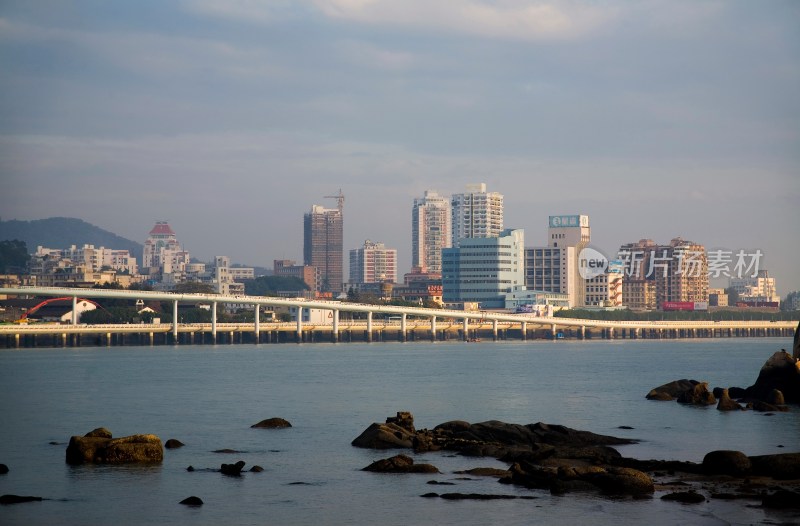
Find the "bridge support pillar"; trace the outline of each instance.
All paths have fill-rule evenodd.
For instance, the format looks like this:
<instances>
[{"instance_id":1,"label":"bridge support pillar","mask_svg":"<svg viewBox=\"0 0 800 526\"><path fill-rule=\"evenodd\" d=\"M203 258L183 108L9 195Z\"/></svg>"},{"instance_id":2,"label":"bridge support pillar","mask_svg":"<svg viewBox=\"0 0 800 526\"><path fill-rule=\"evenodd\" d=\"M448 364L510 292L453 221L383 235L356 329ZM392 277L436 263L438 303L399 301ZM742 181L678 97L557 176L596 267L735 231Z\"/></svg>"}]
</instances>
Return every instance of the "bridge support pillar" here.
<instances>
[{"instance_id":1,"label":"bridge support pillar","mask_svg":"<svg viewBox=\"0 0 800 526\"><path fill-rule=\"evenodd\" d=\"M67 335L66 333L62 333L61 336L62 343L62 347L66 347L67 345Z\"/></svg>"},{"instance_id":2,"label":"bridge support pillar","mask_svg":"<svg viewBox=\"0 0 800 526\"><path fill-rule=\"evenodd\" d=\"M432 316L431 319L431 339L432 341L436 341L437 337L436 331L437 332L436 320L436 316Z\"/></svg>"},{"instance_id":3,"label":"bridge support pillar","mask_svg":"<svg viewBox=\"0 0 800 526\"><path fill-rule=\"evenodd\" d=\"M174 299L173 304L173 322L172 326L173 344L178 344L178 326L179 322L178 313L178 301Z\"/></svg>"},{"instance_id":4,"label":"bridge support pillar","mask_svg":"<svg viewBox=\"0 0 800 526\"><path fill-rule=\"evenodd\" d=\"M494 319L493 322L493 340L496 341L498 340L498 320Z\"/></svg>"},{"instance_id":5,"label":"bridge support pillar","mask_svg":"<svg viewBox=\"0 0 800 526\"><path fill-rule=\"evenodd\" d=\"M556 339L557 327L555 324L551 324L551 339L555 340Z\"/></svg>"},{"instance_id":6,"label":"bridge support pillar","mask_svg":"<svg viewBox=\"0 0 800 526\"><path fill-rule=\"evenodd\" d=\"M583 340L587 339L586 338L586 328L585 326L581 326L580 329L580 338Z\"/></svg>"},{"instance_id":7,"label":"bridge support pillar","mask_svg":"<svg viewBox=\"0 0 800 526\"><path fill-rule=\"evenodd\" d=\"M77 325L77 296L73 296L72 299L71 323L73 326Z\"/></svg>"},{"instance_id":8,"label":"bridge support pillar","mask_svg":"<svg viewBox=\"0 0 800 526\"><path fill-rule=\"evenodd\" d=\"M521 332L522 340L525 341L527 340L527 322L522 322L521 325Z\"/></svg>"},{"instance_id":9,"label":"bridge support pillar","mask_svg":"<svg viewBox=\"0 0 800 526\"><path fill-rule=\"evenodd\" d=\"M19 333L15 333L14 336L15 348L19 348L20 344L20 335Z\"/></svg>"},{"instance_id":10,"label":"bridge support pillar","mask_svg":"<svg viewBox=\"0 0 800 526\"><path fill-rule=\"evenodd\" d=\"M112 333L108 332L107 334L106 332L106 346L111 346L112 338Z\"/></svg>"},{"instance_id":11,"label":"bridge support pillar","mask_svg":"<svg viewBox=\"0 0 800 526\"><path fill-rule=\"evenodd\" d=\"M332 339L333 343L337 343L339 338L339 310L335 309L333 312L333 320L332 335Z\"/></svg>"},{"instance_id":12,"label":"bridge support pillar","mask_svg":"<svg viewBox=\"0 0 800 526\"><path fill-rule=\"evenodd\" d=\"M640 328L634 328L633 331L634 339L639 339Z\"/></svg>"},{"instance_id":13,"label":"bridge support pillar","mask_svg":"<svg viewBox=\"0 0 800 526\"><path fill-rule=\"evenodd\" d=\"M373 337L372 333L373 329L373 315L372 311L368 311L367 314L367 339L368 343L373 341Z\"/></svg>"},{"instance_id":14,"label":"bridge support pillar","mask_svg":"<svg viewBox=\"0 0 800 526\"><path fill-rule=\"evenodd\" d=\"M469 319L465 317L462 322L463 340L465 341L469 341L470 337L469 336Z\"/></svg>"},{"instance_id":15,"label":"bridge support pillar","mask_svg":"<svg viewBox=\"0 0 800 526\"><path fill-rule=\"evenodd\" d=\"M407 316L404 312L401 316L401 321L400 340L403 342L407 341Z\"/></svg>"},{"instance_id":16,"label":"bridge support pillar","mask_svg":"<svg viewBox=\"0 0 800 526\"><path fill-rule=\"evenodd\" d=\"M212 302L212 322L211 326L212 336L212 343L215 344L217 340L217 302Z\"/></svg>"},{"instance_id":17,"label":"bridge support pillar","mask_svg":"<svg viewBox=\"0 0 800 526\"><path fill-rule=\"evenodd\" d=\"M254 307L254 340L256 344L260 343L260 305L256 304Z\"/></svg>"},{"instance_id":18,"label":"bridge support pillar","mask_svg":"<svg viewBox=\"0 0 800 526\"><path fill-rule=\"evenodd\" d=\"M608 339L613 339L614 337L614 328L612 327L611 326L608 330Z\"/></svg>"},{"instance_id":19,"label":"bridge support pillar","mask_svg":"<svg viewBox=\"0 0 800 526\"><path fill-rule=\"evenodd\" d=\"M303 321L302 323L303 315L303 308L298 306L297 311L296 334L297 343L302 343L303 339Z\"/></svg>"},{"instance_id":20,"label":"bridge support pillar","mask_svg":"<svg viewBox=\"0 0 800 526\"><path fill-rule=\"evenodd\" d=\"M154 342L154 334L153 332L149 332L149 345L152 346L153 346Z\"/></svg>"}]
</instances>

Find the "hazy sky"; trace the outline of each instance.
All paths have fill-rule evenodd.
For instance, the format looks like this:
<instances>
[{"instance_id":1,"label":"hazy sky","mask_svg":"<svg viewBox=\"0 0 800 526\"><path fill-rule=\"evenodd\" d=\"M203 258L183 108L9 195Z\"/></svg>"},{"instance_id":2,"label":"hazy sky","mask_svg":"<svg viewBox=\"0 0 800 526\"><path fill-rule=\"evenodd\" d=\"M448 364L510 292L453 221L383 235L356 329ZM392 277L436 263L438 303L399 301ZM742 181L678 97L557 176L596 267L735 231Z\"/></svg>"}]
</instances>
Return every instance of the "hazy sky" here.
<instances>
[{"instance_id":1,"label":"hazy sky","mask_svg":"<svg viewBox=\"0 0 800 526\"><path fill-rule=\"evenodd\" d=\"M732 1L541 2L518 0L191 0L175 1L3 0L0 6L0 216L4 219L36 219L57 216L77 217L142 243L156 220L168 220L187 250L204 261L223 253L244 264L270 266L275 258L302 260L302 218L313 204L336 206L330 196L341 188L345 195L345 249L358 248L366 238L400 250L400 274L410 267L410 213L413 199L429 188L450 195L477 181L505 195L505 226L525 229L526 246L546 244L547 215L585 213L591 217L593 245L607 253L643 237L665 242L678 235L713 248L761 250L782 296L800 285L800 2Z\"/></svg>"}]
</instances>

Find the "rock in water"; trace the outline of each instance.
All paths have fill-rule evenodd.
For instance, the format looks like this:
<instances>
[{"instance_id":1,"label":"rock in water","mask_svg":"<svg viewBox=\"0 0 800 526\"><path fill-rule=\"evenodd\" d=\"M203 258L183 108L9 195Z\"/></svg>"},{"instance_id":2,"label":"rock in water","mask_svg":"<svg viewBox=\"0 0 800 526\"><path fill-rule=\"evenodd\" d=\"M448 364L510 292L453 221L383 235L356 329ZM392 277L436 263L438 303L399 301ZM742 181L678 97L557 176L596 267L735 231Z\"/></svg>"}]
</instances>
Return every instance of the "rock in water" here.
<instances>
[{"instance_id":1,"label":"rock in water","mask_svg":"<svg viewBox=\"0 0 800 526\"><path fill-rule=\"evenodd\" d=\"M103 427L95 429L83 436L87 437L106 438L110 439L113 438L112 433L107 429Z\"/></svg>"},{"instance_id":2,"label":"rock in water","mask_svg":"<svg viewBox=\"0 0 800 526\"><path fill-rule=\"evenodd\" d=\"M163 461L163 447L159 437L151 434L143 434L114 439L101 437L87 437L75 436L71 437L66 453L66 463L71 464L96 463L112 464L121 463L159 463Z\"/></svg>"},{"instance_id":3,"label":"rock in water","mask_svg":"<svg viewBox=\"0 0 800 526\"><path fill-rule=\"evenodd\" d=\"M660 499L670 501L675 501L687 504L694 504L703 502L706 500L704 496L692 490L685 492L675 492L662 496Z\"/></svg>"},{"instance_id":4,"label":"rock in water","mask_svg":"<svg viewBox=\"0 0 800 526\"><path fill-rule=\"evenodd\" d=\"M792 356L796 362L797 361L800 360L800 321L795 331L793 342L793 352Z\"/></svg>"},{"instance_id":5,"label":"rock in water","mask_svg":"<svg viewBox=\"0 0 800 526\"><path fill-rule=\"evenodd\" d=\"M753 474L767 476L781 480L785 480L800 479L800 453L784 453L778 454L755 456L749 457L752 467Z\"/></svg>"},{"instance_id":6,"label":"rock in water","mask_svg":"<svg viewBox=\"0 0 800 526\"><path fill-rule=\"evenodd\" d=\"M22 503L31 502L38 502L43 500L42 497L34 496L22 496L10 494L7 494L0 496L0 505L6 505Z\"/></svg>"},{"instance_id":7,"label":"rock in water","mask_svg":"<svg viewBox=\"0 0 800 526\"><path fill-rule=\"evenodd\" d=\"M232 476L240 476L243 469L246 463L243 461L239 461L234 464L221 464L220 472L225 475Z\"/></svg>"},{"instance_id":8,"label":"rock in water","mask_svg":"<svg viewBox=\"0 0 800 526\"><path fill-rule=\"evenodd\" d=\"M184 446L186 444L184 444L178 440L174 439L168 439L164 445L165 449L174 449L179 448Z\"/></svg>"},{"instance_id":9,"label":"rock in water","mask_svg":"<svg viewBox=\"0 0 800 526\"><path fill-rule=\"evenodd\" d=\"M251 428L279 429L292 427L291 423L284 419L275 417L263 420L251 426Z\"/></svg>"},{"instance_id":10,"label":"rock in water","mask_svg":"<svg viewBox=\"0 0 800 526\"><path fill-rule=\"evenodd\" d=\"M203 505L203 501L198 497L194 496L191 496L179 502L181 504L189 506L199 506Z\"/></svg>"},{"instance_id":11,"label":"rock in water","mask_svg":"<svg viewBox=\"0 0 800 526\"><path fill-rule=\"evenodd\" d=\"M718 400L717 410L722 411L743 410L743 407L735 401L730 398L728 391L728 389L721 389L721 393Z\"/></svg>"},{"instance_id":12,"label":"rock in water","mask_svg":"<svg viewBox=\"0 0 800 526\"><path fill-rule=\"evenodd\" d=\"M707 382L700 382L694 386L691 390L683 392L677 399L678 403L693 405L712 405L716 403L716 400L711 392L708 391L708 386Z\"/></svg>"},{"instance_id":13,"label":"rock in water","mask_svg":"<svg viewBox=\"0 0 800 526\"><path fill-rule=\"evenodd\" d=\"M8 466L4 464L0 464L0 474L6 474L10 471L9 470Z\"/></svg>"},{"instance_id":14,"label":"rock in water","mask_svg":"<svg viewBox=\"0 0 800 526\"><path fill-rule=\"evenodd\" d=\"M785 403L800 404L800 362L797 361L785 351L781 350L773 354L762 367L755 384L746 389L746 397L769 402L773 390L779 390L783 395Z\"/></svg>"},{"instance_id":15,"label":"rock in water","mask_svg":"<svg viewBox=\"0 0 800 526\"><path fill-rule=\"evenodd\" d=\"M428 464L415 464L412 458L405 455L396 455L396 456L376 461L361 470L366 471L385 473L441 473L435 466Z\"/></svg>"},{"instance_id":16,"label":"rock in water","mask_svg":"<svg viewBox=\"0 0 800 526\"><path fill-rule=\"evenodd\" d=\"M676 380L652 389L646 396L647 399L664 401L673 400L677 398L685 392L690 391L699 383L697 380L682 379L680 380Z\"/></svg>"},{"instance_id":17,"label":"rock in water","mask_svg":"<svg viewBox=\"0 0 800 526\"><path fill-rule=\"evenodd\" d=\"M720 475L743 476L748 474L751 470L751 460L743 453L738 451L726 450L718 450L707 453L701 463L706 474L713 475Z\"/></svg>"},{"instance_id":18,"label":"rock in water","mask_svg":"<svg viewBox=\"0 0 800 526\"><path fill-rule=\"evenodd\" d=\"M415 435L407 430L393 423L373 423L363 432L357 438L353 440L351 444L356 447L376 449L407 448L410 449L413 447Z\"/></svg>"}]
</instances>

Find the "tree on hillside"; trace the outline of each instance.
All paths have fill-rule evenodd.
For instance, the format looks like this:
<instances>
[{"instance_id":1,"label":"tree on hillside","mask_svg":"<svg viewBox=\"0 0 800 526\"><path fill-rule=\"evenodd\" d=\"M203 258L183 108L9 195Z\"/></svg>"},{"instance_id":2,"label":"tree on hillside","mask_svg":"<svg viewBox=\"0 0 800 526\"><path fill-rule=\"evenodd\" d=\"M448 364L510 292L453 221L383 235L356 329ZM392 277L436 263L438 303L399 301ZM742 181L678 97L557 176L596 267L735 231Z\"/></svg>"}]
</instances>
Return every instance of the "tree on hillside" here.
<instances>
[{"instance_id":1,"label":"tree on hillside","mask_svg":"<svg viewBox=\"0 0 800 526\"><path fill-rule=\"evenodd\" d=\"M17 239L0 241L0 273L20 273L24 272L28 263L30 256L28 252L26 243Z\"/></svg>"},{"instance_id":2,"label":"tree on hillside","mask_svg":"<svg viewBox=\"0 0 800 526\"><path fill-rule=\"evenodd\" d=\"M173 292L180 293L189 293L212 294L216 293L212 285L206 283L188 282L177 284L173 290Z\"/></svg>"},{"instance_id":3,"label":"tree on hillside","mask_svg":"<svg viewBox=\"0 0 800 526\"><path fill-rule=\"evenodd\" d=\"M262 296L276 296L278 291L304 291L309 289L304 281L299 278L294 277L274 276L261 276L255 279L244 281L245 289L245 293L249 295Z\"/></svg>"}]
</instances>

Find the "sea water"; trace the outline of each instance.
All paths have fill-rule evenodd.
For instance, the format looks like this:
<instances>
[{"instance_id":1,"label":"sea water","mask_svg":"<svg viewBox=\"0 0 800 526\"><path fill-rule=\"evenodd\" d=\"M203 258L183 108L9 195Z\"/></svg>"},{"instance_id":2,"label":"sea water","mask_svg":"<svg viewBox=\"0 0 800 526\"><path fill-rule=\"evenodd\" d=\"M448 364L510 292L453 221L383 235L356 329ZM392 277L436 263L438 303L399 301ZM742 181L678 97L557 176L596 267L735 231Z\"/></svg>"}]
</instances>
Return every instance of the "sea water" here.
<instances>
[{"instance_id":1,"label":"sea water","mask_svg":"<svg viewBox=\"0 0 800 526\"><path fill-rule=\"evenodd\" d=\"M798 517L746 506L744 502L711 501L691 507L658 499L618 500L581 494L554 497L547 492L503 485L490 478L463 479L453 471L475 467L508 467L493 459L465 458L444 451L415 456L415 461L436 464L442 475L387 475L359 471L371 462L399 452L356 449L349 443L371 423L403 411L413 412L417 429L456 419L477 422L493 419L522 424L543 422L640 440L638 444L618 448L627 457L699 461L712 449L736 449L749 455L800 451L800 411L785 413L730 412L645 400L644 395L653 387L682 377L708 381L711 387L752 385L762 364L775 351L792 344L788 338L757 339L424 343L221 345L0 350L0 459L11 471L0 477L0 494L44 496L44 501L0 507L0 524L488 524L641 524L790 522ZM163 464L153 466L68 466L64 459L68 437L105 426L117 437L148 432L186 443L184 448L165 451ZM502 501L449 501L419 497L430 491L507 494L537 498ZM230 478L212 470L239 460L266 470ZM249 426L269 417L285 417L294 427L280 430L253 429ZM194 509L177 503L194 494L206 503ZM454 482L453 486L428 486L428 480ZM221 449L237 450L232 454L213 453Z\"/></svg>"}]
</instances>

